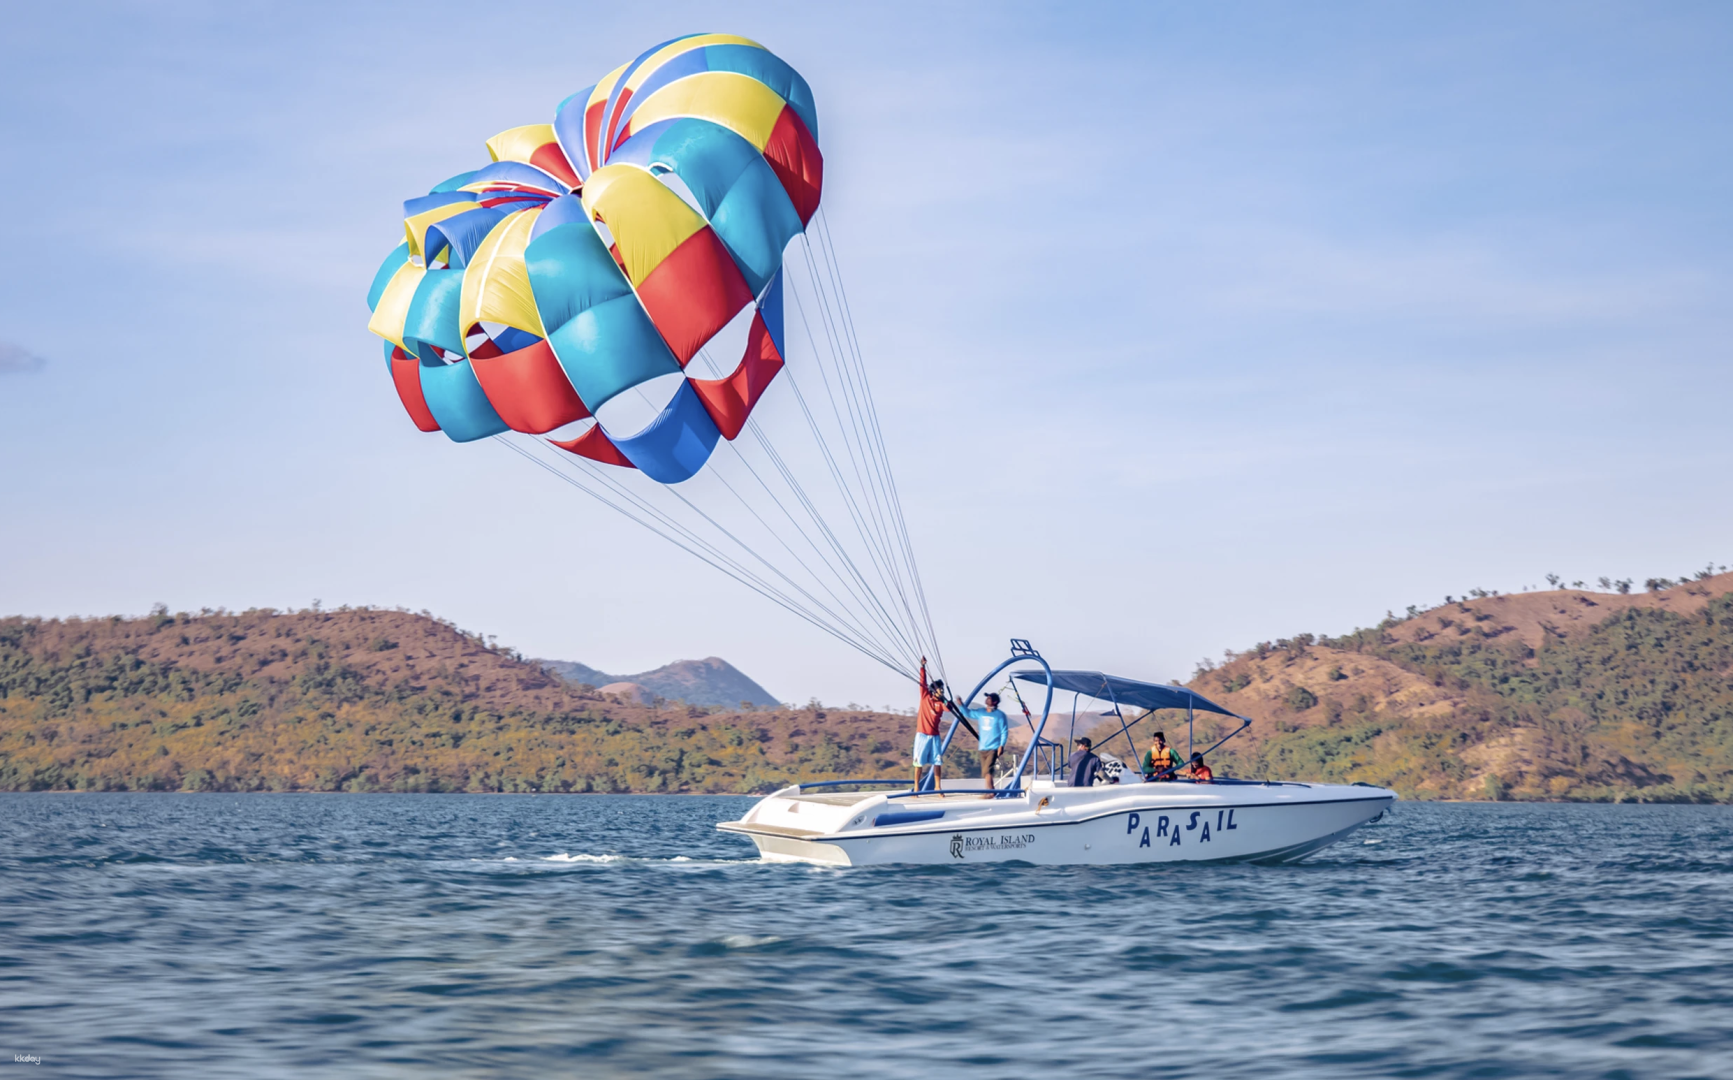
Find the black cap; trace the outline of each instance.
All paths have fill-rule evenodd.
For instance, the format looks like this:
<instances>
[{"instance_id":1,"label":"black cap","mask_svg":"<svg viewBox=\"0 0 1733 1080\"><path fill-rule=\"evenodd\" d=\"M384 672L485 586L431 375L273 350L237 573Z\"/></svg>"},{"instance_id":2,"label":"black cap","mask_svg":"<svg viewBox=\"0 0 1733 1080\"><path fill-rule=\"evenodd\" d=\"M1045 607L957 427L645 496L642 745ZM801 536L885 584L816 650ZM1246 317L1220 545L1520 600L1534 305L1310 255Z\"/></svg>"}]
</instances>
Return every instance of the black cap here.
<instances>
[{"instance_id":1,"label":"black cap","mask_svg":"<svg viewBox=\"0 0 1733 1080\"><path fill-rule=\"evenodd\" d=\"M1080 737L1076 740L1078 745L1092 748L1092 741L1087 737Z\"/></svg>"}]
</instances>

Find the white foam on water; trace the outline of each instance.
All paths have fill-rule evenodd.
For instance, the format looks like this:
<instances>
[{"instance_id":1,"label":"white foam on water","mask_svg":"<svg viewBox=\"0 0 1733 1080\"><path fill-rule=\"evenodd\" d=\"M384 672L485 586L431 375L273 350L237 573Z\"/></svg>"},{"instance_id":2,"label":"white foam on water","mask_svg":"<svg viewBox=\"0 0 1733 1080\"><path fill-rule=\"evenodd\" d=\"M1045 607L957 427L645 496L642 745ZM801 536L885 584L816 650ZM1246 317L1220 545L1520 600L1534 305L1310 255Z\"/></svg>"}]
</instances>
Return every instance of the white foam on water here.
<instances>
[{"instance_id":1,"label":"white foam on water","mask_svg":"<svg viewBox=\"0 0 1733 1080\"><path fill-rule=\"evenodd\" d=\"M625 861L626 857L619 855L594 855L586 853L575 855L562 853L543 857L542 861L566 863L609 863Z\"/></svg>"},{"instance_id":2,"label":"white foam on water","mask_svg":"<svg viewBox=\"0 0 1733 1080\"><path fill-rule=\"evenodd\" d=\"M674 863L708 865L750 863L760 861L756 859L698 859L684 855L665 858L635 857L616 854L597 855L586 853L560 853L542 857L540 861L564 864L609 864L622 863L645 864L670 864Z\"/></svg>"},{"instance_id":3,"label":"white foam on water","mask_svg":"<svg viewBox=\"0 0 1733 1080\"><path fill-rule=\"evenodd\" d=\"M758 937L742 934L725 935L719 940L721 944L730 949L742 949L758 947L775 943L781 941L781 937L771 936Z\"/></svg>"}]
</instances>

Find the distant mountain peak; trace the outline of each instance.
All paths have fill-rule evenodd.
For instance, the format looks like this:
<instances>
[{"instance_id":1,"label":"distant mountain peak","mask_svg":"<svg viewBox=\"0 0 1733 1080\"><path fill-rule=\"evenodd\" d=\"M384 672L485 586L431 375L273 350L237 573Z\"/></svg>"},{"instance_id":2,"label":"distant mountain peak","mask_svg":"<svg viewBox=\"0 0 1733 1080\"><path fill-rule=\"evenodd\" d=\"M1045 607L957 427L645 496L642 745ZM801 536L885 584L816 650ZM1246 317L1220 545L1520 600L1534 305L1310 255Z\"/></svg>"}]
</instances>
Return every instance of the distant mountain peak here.
<instances>
[{"instance_id":1,"label":"distant mountain peak","mask_svg":"<svg viewBox=\"0 0 1733 1080\"><path fill-rule=\"evenodd\" d=\"M650 695L689 704L739 708L743 702L755 707L776 708L780 703L770 692L720 657L711 656L698 660L679 660L650 671L636 674L610 674L574 661L540 659L533 661L549 672L569 682L586 683L604 690L612 684L634 684Z\"/></svg>"}]
</instances>

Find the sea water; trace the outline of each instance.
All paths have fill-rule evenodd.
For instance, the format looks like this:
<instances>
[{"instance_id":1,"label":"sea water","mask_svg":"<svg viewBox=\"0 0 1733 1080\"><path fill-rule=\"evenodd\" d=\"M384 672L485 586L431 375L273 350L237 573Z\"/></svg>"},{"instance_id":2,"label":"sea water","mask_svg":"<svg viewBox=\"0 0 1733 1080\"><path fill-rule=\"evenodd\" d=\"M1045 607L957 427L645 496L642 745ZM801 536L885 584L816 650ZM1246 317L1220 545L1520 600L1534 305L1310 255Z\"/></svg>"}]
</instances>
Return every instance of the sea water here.
<instances>
[{"instance_id":1,"label":"sea water","mask_svg":"<svg viewBox=\"0 0 1733 1080\"><path fill-rule=\"evenodd\" d=\"M1733 809L1720 807L1399 804L1393 815L1299 865L1047 868L1017 865L842 869L758 863L747 841L714 832L713 822L740 816L750 800L722 797L0 794L0 1063L18 1076L159 1077L375 1076L788 1077L1733 1077Z\"/></svg>"}]
</instances>

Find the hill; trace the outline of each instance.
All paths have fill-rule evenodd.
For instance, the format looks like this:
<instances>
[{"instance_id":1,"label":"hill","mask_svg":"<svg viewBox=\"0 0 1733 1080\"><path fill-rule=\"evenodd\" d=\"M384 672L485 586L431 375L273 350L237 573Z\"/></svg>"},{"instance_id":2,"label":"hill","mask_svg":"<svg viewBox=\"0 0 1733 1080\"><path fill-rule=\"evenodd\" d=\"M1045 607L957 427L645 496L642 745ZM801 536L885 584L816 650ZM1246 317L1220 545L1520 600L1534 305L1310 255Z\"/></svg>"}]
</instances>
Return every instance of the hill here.
<instances>
[{"instance_id":1,"label":"hill","mask_svg":"<svg viewBox=\"0 0 1733 1080\"><path fill-rule=\"evenodd\" d=\"M747 708L777 708L781 703L760 685L719 657L709 657L702 660L681 660L650 671L632 675L611 675L577 662L540 659L533 661L566 681L602 688L617 684L632 684L642 688L650 696L687 704Z\"/></svg>"},{"instance_id":2,"label":"hill","mask_svg":"<svg viewBox=\"0 0 1733 1080\"><path fill-rule=\"evenodd\" d=\"M1638 594L1598 593L1572 589L1467 598L1335 639L1307 634L1260 645L1199 672L1189 686L1257 722L1214 756L1232 775L1371 782L1417 798L1684 801L1733 802L1733 574L1719 574ZM1139 724L1140 740L1159 723L1171 734L1183 730L1183 717L1167 713ZM1233 725L1199 717L1200 748Z\"/></svg>"},{"instance_id":3,"label":"hill","mask_svg":"<svg viewBox=\"0 0 1733 1080\"><path fill-rule=\"evenodd\" d=\"M571 679L424 613L347 608L339 611L158 613L146 619L0 619L0 790L615 791L758 791L795 779L905 775L909 717L815 706L747 711L665 701L678 695L656 688L647 703L594 688L605 674L571 664ZM1466 598L1336 638L1306 634L1266 643L1200 668L1190 686L1257 722L1212 757L1227 775L1369 782L1394 787L1407 798L1733 801L1733 573L1630 594L1572 589ZM1137 724L1140 744L1157 725L1180 736L1184 717L1168 712ZM1232 725L1200 715L1197 736L1206 745ZM968 744L955 749L952 775L967 775ZM718 672L705 661L686 664L699 681Z\"/></svg>"},{"instance_id":4,"label":"hill","mask_svg":"<svg viewBox=\"0 0 1733 1080\"><path fill-rule=\"evenodd\" d=\"M0 618L0 790L384 791L756 791L798 778L900 774L905 767L908 717L825 709L749 711L643 705L560 679L514 653L424 614L367 609L281 613L267 610L60 620Z\"/></svg>"}]
</instances>

